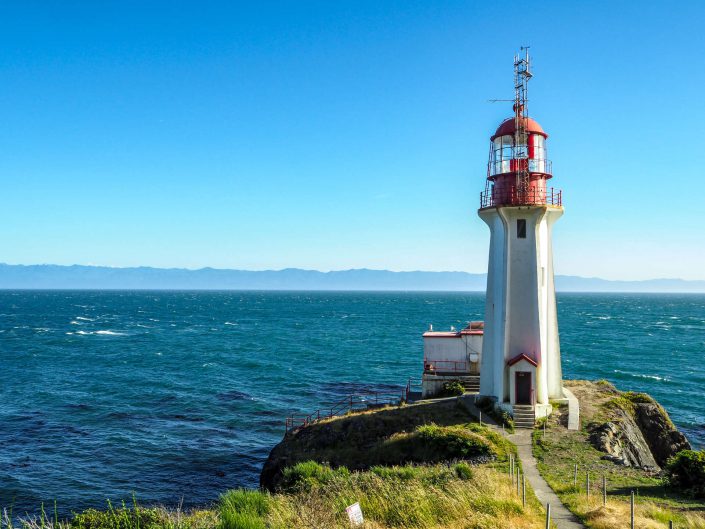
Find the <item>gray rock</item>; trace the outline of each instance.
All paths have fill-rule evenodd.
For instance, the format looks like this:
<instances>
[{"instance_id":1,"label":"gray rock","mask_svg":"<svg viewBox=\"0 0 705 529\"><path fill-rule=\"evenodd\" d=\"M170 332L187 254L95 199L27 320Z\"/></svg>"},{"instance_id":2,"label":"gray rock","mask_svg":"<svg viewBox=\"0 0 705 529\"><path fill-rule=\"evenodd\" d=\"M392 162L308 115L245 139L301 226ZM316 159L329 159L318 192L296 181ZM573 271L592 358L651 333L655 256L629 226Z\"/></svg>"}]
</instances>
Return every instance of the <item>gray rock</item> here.
<instances>
[{"instance_id":1,"label":"gray rock","mask_svg":"<svg viewBox=\"0 0 705 529\"><path fill-rule=\"evenodd\" d=\"M628 414L622 410L616 410L614 420L598 426L591 431L589 440L597 449L606 453L610 457L604 458L622 465L648 469L658 470L659 467L636 421Z\"/></svg>"},{"instance_id":2,"label":"gray rock","mask_svg":"<svg viewBox=\"0 0 705 529\"><path fill-rule=\"evenodd\" d=\"M691 445L683 434L674 428L665 411L658 405L654 403L641 403L635 405L635 413L636 421L655 460L660 466L664 466L668 460L682 450L691 450Z\"/></svg>"}]
</instances>

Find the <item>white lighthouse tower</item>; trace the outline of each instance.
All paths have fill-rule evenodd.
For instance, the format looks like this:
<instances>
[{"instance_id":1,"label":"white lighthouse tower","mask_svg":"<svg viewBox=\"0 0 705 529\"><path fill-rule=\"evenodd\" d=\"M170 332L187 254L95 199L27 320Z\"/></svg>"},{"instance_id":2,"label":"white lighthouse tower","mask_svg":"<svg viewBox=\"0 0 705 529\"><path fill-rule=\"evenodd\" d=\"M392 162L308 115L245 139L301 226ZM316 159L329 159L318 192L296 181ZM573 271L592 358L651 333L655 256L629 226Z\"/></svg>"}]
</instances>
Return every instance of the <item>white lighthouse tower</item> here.
<instances>
[{"instance_id":1,"label":"white lighthouse tower","mask_svg":"<svg viewBox=\"0 0 705 529\"><path fill-rule=\"evenodd\" d=\"M549 399L563 399L561 361L555 295L552 248L552 226L563 213L561 192L547 186L548 180L552 178L551 164L546 155L546 141L548 136L537 122L527 116L527 85L531 77L529 56L527 50L524 55L515 55L515 85L514 116L502 122L491 138L490 153L485 191L481 194L480 217L489 227L491 234L489 254L484 333L481 360L480 395L493 397L499 406L520 415L531 412L531 418L547 413L550 408Z\"/></svg>"}]
</instances>

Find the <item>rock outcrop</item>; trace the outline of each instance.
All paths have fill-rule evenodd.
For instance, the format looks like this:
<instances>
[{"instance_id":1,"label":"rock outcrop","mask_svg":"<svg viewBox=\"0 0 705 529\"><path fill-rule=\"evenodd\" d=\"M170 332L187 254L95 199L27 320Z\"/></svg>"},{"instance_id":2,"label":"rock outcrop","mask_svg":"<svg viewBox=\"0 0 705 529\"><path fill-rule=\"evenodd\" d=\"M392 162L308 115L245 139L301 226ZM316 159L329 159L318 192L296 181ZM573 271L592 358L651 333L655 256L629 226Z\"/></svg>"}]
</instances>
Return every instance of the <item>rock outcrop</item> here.
<instances>
[{"instance_id":1,"label":"rock outcrop","mask_svg":"<svg viewBox=\"0 0 705 529\"><path fill-rule=\"evenodd\" d=\"M635 413L636 421L646 441L655 460L659 466L664 466L670 457L683 450L691 450L691 445L683 434L676 429L661 406L655 403L641 403L635 405Z\"/></svg>"},{"instance_id":2,"label":"rock outcrop","mask_svg":"<svg viewBox=\"0 0 705 529\"><path fill-rule=\"evenodd\" d=\"M636 467L657 472L666 464L668 460L682 450L690 449L690 445L684 435L676 429L665 410L649 396L645 394L627 392L622 394L612 387L609 400L602 405L602 409L606 411L609 418L607 422L593 423L590 429L590 441L597 449L607 454L602 458L626 466Z\"/></svg>"},{"instance_id":3,"label":"rock outcrop","mask_svg":"<svg viewBox=\"0 0 705 529\"><path fill-rule=\"evenodd\" d=\"M599 450L608 454L602 458L626 466L635 467L657 471L659 467L640 429L633 418L621 410L616 413L616 417L611 421L595 427L590 434L590 442Z\"/></svg>"}]
</instances>

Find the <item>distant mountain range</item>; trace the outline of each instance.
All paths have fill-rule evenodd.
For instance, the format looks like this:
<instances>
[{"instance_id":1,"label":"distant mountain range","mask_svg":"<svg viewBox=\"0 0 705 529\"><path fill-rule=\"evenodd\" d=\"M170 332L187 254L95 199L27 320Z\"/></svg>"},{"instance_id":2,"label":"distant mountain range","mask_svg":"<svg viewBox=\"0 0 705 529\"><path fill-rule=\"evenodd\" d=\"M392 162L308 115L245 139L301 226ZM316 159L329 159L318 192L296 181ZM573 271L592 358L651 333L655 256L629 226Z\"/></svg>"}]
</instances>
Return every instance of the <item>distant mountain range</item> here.
<instances>
[{"instance_id":1,"label":"distant mountain range","mask_svg":"<svg viewBox=\"0 0 705 529\"><path fill-rule=\"evenodd\" d=\"M332 290L427 291L485 291L487 275L462 272L427 272L423 271L395 272L383 270L357 269L327 272L291 268L281 270L253 271L205 268L197 270L153 268L149 267L119 268L75 265L71 266L49 265L10 265L0 263L0 289L101 289L248 290ZM558 291L592 292L705 292L705 280L658 279L639 281L619 281L573 276L556 276L556 287Z\"/></svg>"}]
</instances>

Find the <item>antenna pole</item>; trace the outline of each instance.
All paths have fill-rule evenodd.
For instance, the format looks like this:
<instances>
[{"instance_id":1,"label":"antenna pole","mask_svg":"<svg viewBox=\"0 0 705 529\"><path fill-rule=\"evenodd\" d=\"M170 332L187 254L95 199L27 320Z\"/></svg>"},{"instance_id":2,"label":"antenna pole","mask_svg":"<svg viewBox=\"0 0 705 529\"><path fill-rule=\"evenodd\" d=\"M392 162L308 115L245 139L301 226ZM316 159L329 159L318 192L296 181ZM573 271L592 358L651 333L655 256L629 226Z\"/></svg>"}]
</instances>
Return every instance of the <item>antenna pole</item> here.
<instances>
[{"instance_id":1,"label":"antenna pole","mask_svg":"<svg viewBox=\"0 0 705 529\"><path fill-rule=\"evenodd\" d=\"M516 198L522 203L527 203L530 184L528 161L528 151L526 125L528 114L527 106L528 98L528 82L532 76L530 69L530 58L527 46L520 49L525 52L523 58L521 52L514 56L514 74L515 94L514 105L515 117L514 154L514 160L516 176Z\"/></svg>"}]
</instances>

